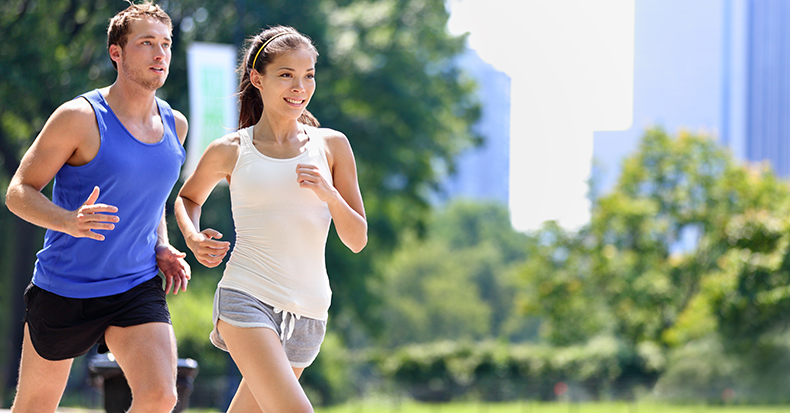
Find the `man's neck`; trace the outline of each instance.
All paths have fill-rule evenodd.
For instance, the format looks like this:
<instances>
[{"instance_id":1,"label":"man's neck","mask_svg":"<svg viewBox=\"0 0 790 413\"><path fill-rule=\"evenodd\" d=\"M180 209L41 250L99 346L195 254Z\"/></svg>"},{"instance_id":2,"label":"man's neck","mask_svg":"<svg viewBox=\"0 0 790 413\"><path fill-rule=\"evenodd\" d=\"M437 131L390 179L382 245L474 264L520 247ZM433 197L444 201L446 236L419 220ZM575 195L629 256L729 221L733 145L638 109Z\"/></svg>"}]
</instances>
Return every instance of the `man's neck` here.
<instances>
[{"instance_id":1,"label":"man's neck","mask_svg":"<svg viewBox=\"0 0 790 413\"><path fill-rule=\"evenodd\" d=\"M155 91L147 90L135 85L130 85L124 82L123 83L120 79L102 91L108 103L117 116L142 120L150 119L151 113L158 111L155 101Z\"/></svg>"}]
</instances>

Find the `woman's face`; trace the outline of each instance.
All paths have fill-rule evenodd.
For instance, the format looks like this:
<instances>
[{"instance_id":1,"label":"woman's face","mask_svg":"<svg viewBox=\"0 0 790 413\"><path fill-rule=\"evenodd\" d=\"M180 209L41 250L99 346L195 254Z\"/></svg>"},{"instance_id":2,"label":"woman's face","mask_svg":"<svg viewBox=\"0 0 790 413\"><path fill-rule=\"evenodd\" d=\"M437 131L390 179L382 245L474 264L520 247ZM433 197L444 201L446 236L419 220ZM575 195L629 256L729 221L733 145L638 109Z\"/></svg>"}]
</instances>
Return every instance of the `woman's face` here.
<instances>
[{"instance_id":1,"label":"woman's face","mask_svg":"<svg viewBox=\"0 0 790 413\"><path fill-rule=\"evenodd\" d=\"M299 117L307 106L315 91L315 55L305 47L296 49L282 53L269 63L265 69L265 73L260 77L258 85L261 92L265 110L268 113L295 119Z\"/></svg>"}]
</instances>

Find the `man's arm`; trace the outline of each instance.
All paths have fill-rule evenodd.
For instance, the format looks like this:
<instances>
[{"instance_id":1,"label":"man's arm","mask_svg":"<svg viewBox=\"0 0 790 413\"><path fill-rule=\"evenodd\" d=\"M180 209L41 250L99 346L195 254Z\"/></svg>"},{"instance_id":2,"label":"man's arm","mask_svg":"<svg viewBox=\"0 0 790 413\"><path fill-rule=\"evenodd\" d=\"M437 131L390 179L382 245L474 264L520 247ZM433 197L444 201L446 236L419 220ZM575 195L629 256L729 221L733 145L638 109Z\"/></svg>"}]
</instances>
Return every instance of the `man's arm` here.
<instances>
[{"instance_id":1,"label":"man's arm","mask_svg":"<svg viewBox=\"0 0 790 413\"><path fill-rule=\"evenodd\" d=\"M191 268L185 260L186 254L176 249L170 244L164 211L159 225L157 229L157 244L156 248L157 264L160 270L165 275L165 290L166 294L170 292L172 286L173 294L177 294L179 290L186 291L188 282L191 278ZM179 140L182 145L184 144L188 129L188 123L186 117L179 111L173 110L176 128L176 132Z\"/></svg>"},{"instance_id":2,"label":"man's arm","mask_svg":"<svg viewBox=\"0 0 790 413\"><path fill-rule=\"evenodd\" d=\"M112 230L119 217L112 214L117 212L117 207L96 203L100 189L95 187L93 192L81 207L73 211L67 210L52 203L41 191L65 164L76 165L85 164L95 157L100 145L99 132L91 105L83 99L75 99L60 106L47 121L44 127L24 156L18 169L10 181L6 197L6 206L15 214L21 218L36 225L78 237L86 237L102 241L105 237L92 230Z\"/></svg>"},{"instance_id":3,"label":"man's arm","mask_svg":"<svg viewBox=\"0 0 790 413\"><path fill-rule=\"evenodd\" d=\"M191 278L191 268L185 260L186 254L173 247L169 242L167 226L164 211L159 225L157 228L157 244L155 248L158 268L165 275L165 294L169 293L172 287L173 294L177 294L179 290L186 291L188 282Z\"/></svg>"}]
</instances>

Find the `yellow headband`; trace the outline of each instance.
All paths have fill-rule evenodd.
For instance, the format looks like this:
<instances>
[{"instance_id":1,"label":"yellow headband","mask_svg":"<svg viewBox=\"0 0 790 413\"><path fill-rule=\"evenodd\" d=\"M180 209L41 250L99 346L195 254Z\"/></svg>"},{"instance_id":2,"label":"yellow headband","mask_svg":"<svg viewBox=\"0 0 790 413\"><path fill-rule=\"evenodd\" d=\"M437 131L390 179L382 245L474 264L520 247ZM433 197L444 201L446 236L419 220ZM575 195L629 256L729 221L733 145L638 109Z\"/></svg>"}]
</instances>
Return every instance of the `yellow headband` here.
<instances>
[{"instance_id":1,"label":"yellow headband","mask_svg":"<svg viewBox=\"0 0 790 413\"><path fill-rule=\"evenodd\" d=\"M292 34L289 32L283 32L275 35L269 38L259 49L254 58L252 68L255 69L255 66L258 56L261 52L270 42L279 37L288 34Z\"/></svg>"}]
</instances>

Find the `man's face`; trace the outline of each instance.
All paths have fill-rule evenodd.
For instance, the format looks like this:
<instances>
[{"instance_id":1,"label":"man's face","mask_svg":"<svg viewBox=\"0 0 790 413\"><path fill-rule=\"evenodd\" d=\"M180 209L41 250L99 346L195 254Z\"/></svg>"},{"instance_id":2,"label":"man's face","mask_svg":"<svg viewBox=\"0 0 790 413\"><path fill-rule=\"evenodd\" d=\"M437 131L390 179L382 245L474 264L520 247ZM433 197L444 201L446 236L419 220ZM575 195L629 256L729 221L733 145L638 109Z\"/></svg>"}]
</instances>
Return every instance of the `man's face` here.
<instances>
[{"instance_id":1,"label":"man's face","mask_svg":"<svg viewBox=\"0 0 790 413\"><path fill-rule=\"evenodd\" d=\"M120 60L119 64L120 72L130 80L148 90L155 90L163 86L169 72L169 66L171 59L171 48L172 41L170 31L166 24L152 18L132 21L126 44L120 51Z\"/></svg>"}]
</instances>

